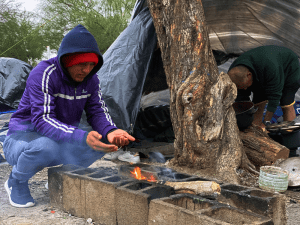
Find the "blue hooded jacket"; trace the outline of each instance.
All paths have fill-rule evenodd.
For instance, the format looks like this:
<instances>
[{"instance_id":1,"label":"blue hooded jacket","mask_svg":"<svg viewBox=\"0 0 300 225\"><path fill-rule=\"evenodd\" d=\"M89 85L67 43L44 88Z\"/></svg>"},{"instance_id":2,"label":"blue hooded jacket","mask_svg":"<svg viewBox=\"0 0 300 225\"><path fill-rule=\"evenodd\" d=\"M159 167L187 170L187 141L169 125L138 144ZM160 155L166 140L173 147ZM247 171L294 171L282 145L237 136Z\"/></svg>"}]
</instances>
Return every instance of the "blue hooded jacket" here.
<instances>
[{"instance_id":1,"label":"blue hooded jacket","mask_svg":"<svg viewBox=\"0 0 300 225\"><path fill-rule=\"evenodd\" d=\"M96 73L103 64L103 59L95 39L91 33L82 25L78 25L67 34L63 39L57 56L46 61L40 62L30 73L27 81L25 90L22 97L17 111L13 114L9 124L9 128L8 135L17 132L22 131L26 132L35 131L58 142L62 142L77 143L81 145L86 145L87 132L77 128L84 109L87 115L87 119L92 128L99 133L105 138L108 132L117 128L113 122L108 112L108 109L102 98L99 79ZM78 52L91 52L96 53L99 57L99 62L85 79L79 83L74 81L63 66L61 59L65 54Z\"/></svg>"}]
</instances>

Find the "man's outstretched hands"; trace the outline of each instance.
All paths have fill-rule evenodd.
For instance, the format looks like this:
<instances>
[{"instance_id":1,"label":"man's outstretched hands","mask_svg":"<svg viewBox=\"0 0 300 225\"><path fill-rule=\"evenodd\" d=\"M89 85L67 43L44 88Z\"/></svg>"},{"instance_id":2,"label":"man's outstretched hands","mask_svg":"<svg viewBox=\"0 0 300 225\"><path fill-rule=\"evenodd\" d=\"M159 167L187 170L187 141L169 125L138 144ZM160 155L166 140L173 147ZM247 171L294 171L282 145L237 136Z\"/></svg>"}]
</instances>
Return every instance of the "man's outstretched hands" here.
<instances>
[{"instance_id":1,"label":"man's outstretched hands","mask_svg":"<svg viewBox=\"0 0 300 225\"><path fill-rule=\"evenodd\" d=\"M119 129L117 129L107 135L107 138L109 142L117 146L121 146L128 145L130 141L135 141L135 138L127 133L126 131Z\"/></svg>"},{"instance_id":2,"label":"man's outstretched hands","mask_svg":"<svg viewBox=\"0 0 300 225\"><path fill-rule=\"evenodd\" d=\"M118 147L116 145L112 144L106 144L100 141L101 138L102 140L102 135L100 134L96 131L92 131L90 132L89 132L87 137L86 142L91 148L97 151L102 151L107 153L109 152L113 152L118 150Z\"/></svg>"},{"instance_id":3,"label":"man's outstretched hands","mask_svg":"<svg viewBox=\"0 0 300 225\"><path fill-rule=\"evenodd\" d=\"M86 142L91 148L97 151L102 151L107 153L109 152L113 152L118 150L118 146L121 146L128 145L130 141L135 141L135 138L130 135L125 131L120 129L117 129L107 135L107 140L112 144L106 144L100 141L102 139L102 135L97 132L98 131L93 131L89 132L87 137Z\"/></svg>"}]
</instances>

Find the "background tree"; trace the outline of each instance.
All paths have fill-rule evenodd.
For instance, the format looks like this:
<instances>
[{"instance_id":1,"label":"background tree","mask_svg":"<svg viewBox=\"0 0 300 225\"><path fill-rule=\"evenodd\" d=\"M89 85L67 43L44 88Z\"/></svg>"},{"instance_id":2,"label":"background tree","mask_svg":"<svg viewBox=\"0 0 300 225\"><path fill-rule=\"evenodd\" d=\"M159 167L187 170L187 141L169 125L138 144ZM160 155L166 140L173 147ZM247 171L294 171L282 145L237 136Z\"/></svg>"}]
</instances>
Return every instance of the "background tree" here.
<instances>
[{"instance_id":1,"label":"background tree","mask_svg":"<svg viewBox=\"0 0 300 225\"><path fill-rule=\"evenodd\" d=\"M127 26L129 21L131 11L136 0L44 0L40 0L39 10L38 14L19 10L21 5L12 0L0 0L0 29L1 31L0 36L1 40L0 45L0 57L10 57L19 59L35 66L42 57L46 50L47 45L52 49L57 50L64 35L74 27L80 23L85 26L95 37L98 43L100 50L104 52Z\"/></svg>"},{"instance_id":2,"label":"background tree","mask_svg":"<svg viewBox=\"0 0 300 225\"><path fill-rule=\"evenodd\" d=\"M34 22L37 18L35 14L30 12L24 11L19 10L21 4L16 3L14 0L5 1L7 0L0 0L0 31L1 29L0 38L1 39L0 46L0 57L9 57L19 59L30 64L34 66L36 63L35 61L42 58L42 56L46 49L46 46L54 42L58 47L58 40L63 37L62 33L60 36L57 32L52 33L51 30L43 29L43 26L35 22Z\"/></svg>"},{"instance_id":3,"label":"background tree","mask_svg":"<svg viewBox=\"0 0 300 225\"><path fill-rule=\"evenodd\" d=\"M50 28L56 30L62 33L66 33L79 23L85 26L95 37L102 53L104 52L127 26L130 18L131 11L133 8L135 0L42 0L40 4L40 14L43 15L42 20L46 22ZM53 18L50 22L43 18ZM57 48L57 46L51 46L51 48Z\"/></svg>"}]
</instances>

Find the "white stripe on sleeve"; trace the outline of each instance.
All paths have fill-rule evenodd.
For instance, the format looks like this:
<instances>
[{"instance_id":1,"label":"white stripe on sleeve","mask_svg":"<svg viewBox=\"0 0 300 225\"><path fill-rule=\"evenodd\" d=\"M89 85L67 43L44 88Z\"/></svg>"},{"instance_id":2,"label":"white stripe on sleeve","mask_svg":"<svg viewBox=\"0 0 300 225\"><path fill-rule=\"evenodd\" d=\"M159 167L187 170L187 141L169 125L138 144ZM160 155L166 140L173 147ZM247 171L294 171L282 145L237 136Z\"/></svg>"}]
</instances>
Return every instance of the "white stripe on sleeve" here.
<instances>
[{"instance_id":1,"label":"white stripe on sleeve","mask_svg":"<svg viewBox=\"0 0 300 225\"><path fill-rule=\"evenodd\" d=\"M100 102L102 106L101 107L103 110L106 116L107 121L113 126L116 126L113 122L111 117L108 112L108 108L106 106L105 108L105 103L102 98L102 94L100 86L100 80L98 76L97 77L99 80L99 91L98 89L99 102Z\"/></svg>"},{"instance_id":2,"label":"white stripe on sleeve","mask_svg":"<svg viewBox=\"0 0 300 225\"><path fill-rule=\"evenodd\" d=\"M50 66L44 71L42 82L42 90L44 94L44 106L43 104L44 110L43 119L52 126L63 131L67 133L73 133L74 129L75 128L70 128L67 126L56 121L49 116L50 110L50 105L51 97L48 92L48 88L49 78L51 74L56 68L54 64ZM45 87L46 85L46 89Z\"/></svg>"}]
</instances>

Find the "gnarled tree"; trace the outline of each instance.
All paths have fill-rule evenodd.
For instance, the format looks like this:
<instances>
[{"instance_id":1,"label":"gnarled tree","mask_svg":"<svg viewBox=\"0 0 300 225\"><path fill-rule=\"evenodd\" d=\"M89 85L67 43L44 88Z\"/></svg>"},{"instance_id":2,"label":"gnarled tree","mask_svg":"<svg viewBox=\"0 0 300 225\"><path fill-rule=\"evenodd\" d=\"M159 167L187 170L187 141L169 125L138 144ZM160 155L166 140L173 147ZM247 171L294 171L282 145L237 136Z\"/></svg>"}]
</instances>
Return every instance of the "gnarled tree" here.
<instances>
[{"instance_id":1,"label":"gnarled tree","mask_svg":"<svg viewBox=\"0 0 300 225\"><path fill-rule=\"evenodd\" d=\"M224 73L219 74L217 66L210 45L208 31L205 20L204 12L201 0L188 0L184 1L172 0L148 0L148 4L153 20L162 54L162 58L170 92L170 108L171 118L175 135L175 157L172 163L182 166L186 166L200 169L205 168L210 168L216 172L223 180L232 183L238 183L239 181L236 171L237 168L242 167L252 170L254 168L246 156L244 148L250 149L251 153L251 146L244 146L236 123L235 113L232 104L236 97L237 92L236 87L231 81L228 75ZM254 146L252 150L260 149L259 143L258 146ZM266 137L267 142L274 142ZM279 149L286 149L282 145Z\"/></svg>"}]
</instances>

